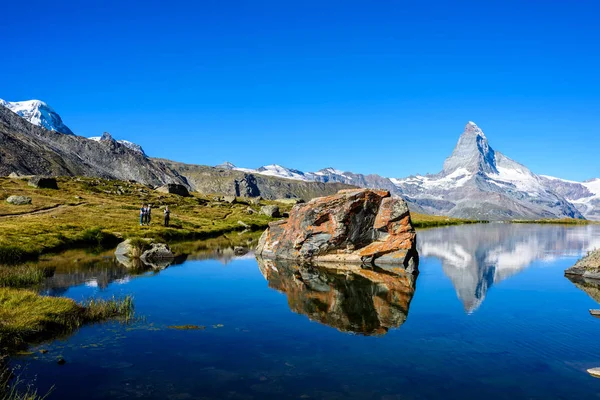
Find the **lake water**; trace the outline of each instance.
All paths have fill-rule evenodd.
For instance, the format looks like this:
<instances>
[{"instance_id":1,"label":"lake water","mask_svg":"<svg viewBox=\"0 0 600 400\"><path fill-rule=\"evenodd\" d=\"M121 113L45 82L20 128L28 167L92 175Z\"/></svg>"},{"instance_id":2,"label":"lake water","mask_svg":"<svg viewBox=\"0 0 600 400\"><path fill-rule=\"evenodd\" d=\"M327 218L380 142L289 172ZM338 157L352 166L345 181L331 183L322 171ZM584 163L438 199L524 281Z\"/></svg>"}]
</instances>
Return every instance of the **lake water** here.
<instances>
[{"instance_id":1,"label":"lake water","mask_svg":"<svg viewBox=\"0 0 600 400\"><path fill-rule=\"evenodd\" d=\"M21 366L22 378L33 380L42 393L54 385L50 399L508 399L591 399L600 397L600 380L587 375L586 369L600 366L600 320L589 315L588 309L600 307L591 296L600 292L593 282L572 283L562 273L589 249L600 248L600 226L571 227L543 225L488 224L431 229L417 232L420 260L418 276L396 271L375 270L357 271L347 267L337 270L256 261L252 255L187 261L158 272L132 276L108 258L78 269L60 268L46 284L43 292L81 300L93 296L134 295L137 314L144 319L128 325L113 322L84 327L68 338L33 347L34 355L16 358L12 364ZM168 326L190 324L206 326L199 330L175 330ZM58 356L66 358L66 365L56 365ZM41 348L49 350L46 355L36 352Z\"/></svg>"}]
</instances>

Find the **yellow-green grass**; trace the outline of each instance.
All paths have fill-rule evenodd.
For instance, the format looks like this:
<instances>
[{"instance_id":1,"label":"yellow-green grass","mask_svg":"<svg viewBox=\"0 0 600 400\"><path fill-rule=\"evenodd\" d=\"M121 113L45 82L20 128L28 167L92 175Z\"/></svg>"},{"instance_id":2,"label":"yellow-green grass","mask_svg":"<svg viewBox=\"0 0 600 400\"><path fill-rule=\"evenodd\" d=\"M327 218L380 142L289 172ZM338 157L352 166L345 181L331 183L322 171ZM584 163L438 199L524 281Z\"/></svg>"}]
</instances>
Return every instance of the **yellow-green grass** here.
<instances>
[{"instance_id":1,"label":"yellow-green grass","mask_svg":"<svg viewBox=\"0 0 600 400\"><path fill-rule=\"evenodd\" d=\"M573 225L578 225L599 224L599 221L593 221L581 219L565 218L559 219L550 219L528 220L512 220L511 223L523 223L546 224L552 224Z\"/></svg>"},{"instance_id":2,"label":"yellow-green grass","mask_svg":"<svg viewBox=\"0 0 600 400\"><path fill-rule=\"evenodd\" d=\"M103 300L91 300L83 304L79 304L69 298L43 296L29 290L8 288L0 288L0 348L9 350L15 349L25 344L69 333L78 328L85 323L97 322L116 317L131 318L133 311L133 303L131 298Z\"/></svg>"},{"instance_id":3,"label":"yellow-green grass","mask_svg":"<svg viewBox=\"0 0 600 400\"><path fill-rule=\"evenodd\" d=\"M143 185L128 182L90 178L65 178L58 178L58 190L33 188L28 186L26 180L5 178L0 179L0 262L19 261L35 257L42 253L54 252L77 246L110 247L122 238L135 237L153 238L167 241L176 240L193 240L213 237L244 228L238 221L242 222L251 229L264 229L272 219L258 213L260 205L232 204L220 202L209 196L202 197L194 193L189 198L157 192ZM139 226L139 210L144 202L153 204L153 218L150 226ZM5 199L11 195L24 195L32 198L32 204L20 206L8 204ZM162 207L168 205L171 211L171 228L162 227ZM247 212L248 206L254 210L253 215ZM281 205L283 211L291 206Z\"/></svg>"},{"instance_id":4,"label":"yellow-green grass","mask_svg":"<svg viewBox=\"0 0 600 400\"><path fill-rule=\"evenodd\" d=\"M452 218L444 216L439 216L423 214L411 212L411 219L412 223L415 228L423 228L443 226L452 225L471 224L476 223L486 223L489 221L456 218Z\"/></svg>"}]
</instances>

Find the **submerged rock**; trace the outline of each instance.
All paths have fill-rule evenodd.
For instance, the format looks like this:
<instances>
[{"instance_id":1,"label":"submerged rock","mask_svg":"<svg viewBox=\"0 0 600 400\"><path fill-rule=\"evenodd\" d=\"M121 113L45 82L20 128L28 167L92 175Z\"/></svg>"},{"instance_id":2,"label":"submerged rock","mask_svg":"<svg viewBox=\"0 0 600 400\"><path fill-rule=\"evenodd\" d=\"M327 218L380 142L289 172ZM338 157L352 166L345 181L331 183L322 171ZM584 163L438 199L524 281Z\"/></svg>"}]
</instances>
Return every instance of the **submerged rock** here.
<instances>
[{"instance_id":1,"label":"submerged rock","mask_svg":"<svg viewBox=\"0 0 600 400\"><path fill-rule=\"evenodd\" d=\"M600 250L595 250L590 252L584 257L579 260L575 265L565 270L565 275L572 275L581 276L585 278L600 279Z\"/></svg>"},{"instance_id":2,"label":"submerged rock","mask_svg":"<svg viewBox=\"0 0 600 400\"><path fill-rule=\"evenodd\" d=\"M58 189L58 187L56 179L51 177L35 176L34 176L29 179L28 184L29 186L37 188L52 189Z\"/></svg>"},{"instance_id":3,"label":"submerged rock","mask_svg":"<svg viewBox=\"0 0 600 400\"><path fill-rule=\"evenodd\" d=\"M270 287L286 294L288 298L288 305L292 311L305 315L312 320L335 328L341 331L365 335L385 335L389 329L401 326L406 321L411 301L414 295L417 273L406 271L403 267L385 269L381 268L365 269L357 264L303 264L295 261L266 259L259 257L257 259L260 271L267 280Z\"/></svg>"},{"instance_id":4,"label":"submerged rock","mask_svg":"<svg viewBox=\"0 0 600 400\"><path fill-rule=\"evenodd\" d=\"M333 262L375 264L401 264L408 268L416 267L416 233L411 223L409 210L404 199L390 197L390 192L365 189L354 190L342 190L335 195L313 199L307 203L294 206L287 221L272 222L260 238L256 253L262 257L321 262Z\"/></svg>"},{"instance_id":5,"label":"submerged rock","mask_svg":"<svg viewBox=\"0 0 600 400\"><path fill-rule=\"evenodd\" d=\"M11 195L13 196L9 196L6 200L9 204L18 205L24 205L31 204L32 202L32 198L27 196Z\"/></svg>"},{"instance_id":6,"label":"submerged rock","mask_svg":"<svg viewBox=\"0 0 600 400\"><path fill-rule=\"evenodd\" d=\"M172 183L170 183L159 187L155 189L157 192L173 194L179 195L185 197L189 197L190 195L189 191L188 190L184 185Z\"/></svg>"}]
</instances>

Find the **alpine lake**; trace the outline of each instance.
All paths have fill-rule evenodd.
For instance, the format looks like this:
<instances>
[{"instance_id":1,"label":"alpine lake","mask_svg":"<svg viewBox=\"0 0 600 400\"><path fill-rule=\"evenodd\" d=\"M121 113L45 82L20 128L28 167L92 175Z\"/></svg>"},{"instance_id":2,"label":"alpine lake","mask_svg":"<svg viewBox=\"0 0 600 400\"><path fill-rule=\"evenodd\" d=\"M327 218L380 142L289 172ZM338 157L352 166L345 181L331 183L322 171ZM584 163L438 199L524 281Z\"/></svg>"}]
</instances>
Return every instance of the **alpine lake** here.
<instances>
[{"instance_id":1,"label":"alpine lake","mask_svg":"<svg viewBox=\"0 0 600 400\"><path fill-rule=\"evenodd\" d=\"M391 269L361 269L354 266L323 267L257 260L251 252L238 256L230 249L190 255L161 270L134 273L116 262L110 253L91 262L81 262L76 252L65 252L53 275L39 289L46 295L71 297L76 300L133 295L137 317L130 323L113 321L87 326L67 337L31 346L28 353L11 358L10 363L22 381L32 383L41 394L50 391L48 399L384 399L591 399L600 397L600 380L588 375L586 369L600 366L600 320L589 314L589 309L600 308L600 282L566 279L564 271L590 250L600 247L600 225L575 226L489 223L418 230L419 274ZM59 357L67 361L63 366L56 363Z\"/></svg>"}]
</instances>

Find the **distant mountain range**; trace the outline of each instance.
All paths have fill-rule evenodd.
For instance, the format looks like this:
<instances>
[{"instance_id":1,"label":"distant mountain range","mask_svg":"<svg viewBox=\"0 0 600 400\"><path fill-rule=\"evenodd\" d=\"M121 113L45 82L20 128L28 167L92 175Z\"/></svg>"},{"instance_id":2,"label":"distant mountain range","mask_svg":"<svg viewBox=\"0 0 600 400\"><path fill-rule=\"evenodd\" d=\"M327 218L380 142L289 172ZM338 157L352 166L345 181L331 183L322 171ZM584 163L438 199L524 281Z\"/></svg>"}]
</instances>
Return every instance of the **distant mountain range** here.
<instances>
[{"instance_id":1,"label":"distant mountain range","mask_svg":"<svg viewBox=\"0 0 600 400\"><path fill-rule=\"evenodd\" d=\"M442 171L436 174L416 175L405 178L389 178L374 174L367 175L327 168L314 172L306 172L273 164L254 169L240 168L228 162L212 167L179 163L173 161L148 158L140 145L124 140L114 140L109 133L87 139L76 135L64 124L60 116L44 102L37 100L9 102L0 99L0 115L2 147L0 151L0 175L12 173L42 173L58 175L83 175L135 180L152 185L174 182L183 184L202 193L217 193L242 196L262 196L266 198L287 197L309 198L331 193L340 188L352 186L385 189L406 199L412 211L457 217L496 220L552 218L584 218L600 220L600 178L582 183L536 174L491 147L483 131L473 121L467 124L452 154L446 159Z\"/></svg>"},{"instance_id":2,"label":"distant mountain range","mask_svg":"<svg viewBox=\"0 0 600 400\"><path fill-rule=\"evenodd\" d=\"M446 160L442 171L436 174L416 175L405 178L388 178L373 174L367 175L327 168L314 172L306 172L277 165L268 165L255 169L239 168L228 162L216 167L304 181L337 182L363 187L386 189L405 198L413 210L433 214L457 217L494 220L554 218L579 218L600 219L600 178L585 182L577 182L541 175L536 175L527 168L492 148L482 130L474 122L468 122L454 150Z\"/></svg>"},{"instance_id":3,"label":"distant mountain range","mask_svg":"<svg viewBox=\"0 0 600 400\"><path fill-rule=\"evenodd\" d=\"M185 164L148 157L140 146L125 140L115 140L108 132L99 137L87 138L75 135L62 121L59 115L45 103L37 100L10 103L2 100L0 108L0 176L17 175L91 176L111 179L134 180L154 187L167 183L178 183L204 194L215 194L241 196L261 196L267 199L292 198L308 199L335 193L350 186L343 184L326 184L319 182L307 182L259 175L204 166Z\"/></svg>"}]
</instances>

